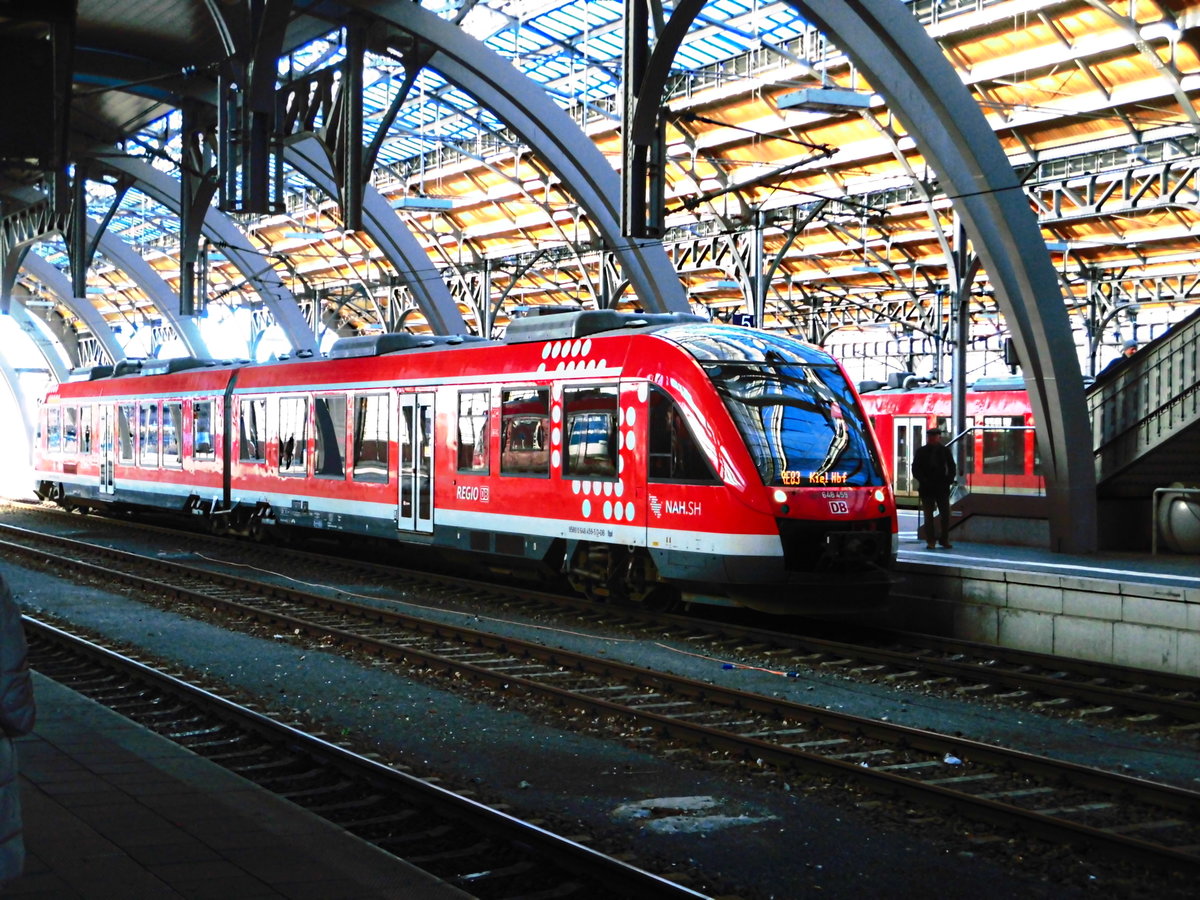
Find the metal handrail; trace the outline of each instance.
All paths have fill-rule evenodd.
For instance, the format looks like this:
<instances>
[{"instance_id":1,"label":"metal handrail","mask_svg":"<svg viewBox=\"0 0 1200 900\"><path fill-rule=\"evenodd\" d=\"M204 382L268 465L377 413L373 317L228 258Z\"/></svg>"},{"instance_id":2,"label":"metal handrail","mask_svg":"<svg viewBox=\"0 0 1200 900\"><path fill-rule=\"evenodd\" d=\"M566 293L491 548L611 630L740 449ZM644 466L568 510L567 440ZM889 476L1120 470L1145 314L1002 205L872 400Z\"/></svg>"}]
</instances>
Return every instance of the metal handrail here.
<instances>
[{"instance_id":1,"label":"metal handrail","mask_svg":"<svg viewBox=\"0 0 1200 900\"><path fill-rule=\"evenodd\" d=\"M977 424L964 429L946 442L947 448L952 447L961 439L970 435L975 432L1031 432L1036 431L1035 426L1027 425L985 425ZM971 492L970 475L961 471L962 467L960 466L959 484L968 494ZM956 463L961 461L956 458Z\"/></svg>"}]
</instances>

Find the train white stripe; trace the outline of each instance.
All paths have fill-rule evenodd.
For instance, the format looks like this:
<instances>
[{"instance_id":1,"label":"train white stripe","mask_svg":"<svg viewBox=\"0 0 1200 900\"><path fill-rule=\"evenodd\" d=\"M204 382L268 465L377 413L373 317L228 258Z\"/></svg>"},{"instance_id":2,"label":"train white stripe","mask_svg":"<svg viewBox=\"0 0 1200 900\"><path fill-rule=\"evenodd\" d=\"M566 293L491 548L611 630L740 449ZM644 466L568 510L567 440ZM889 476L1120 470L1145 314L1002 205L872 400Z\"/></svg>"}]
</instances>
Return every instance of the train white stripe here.
<instances>
[{"instance_id":1,"label":"train white stripe","mask_svg":"<svg viewBox=\"0 0 1200 900\"><path fill-rule=\"evenodd\" d=\"M436 509L434 525L571 540L602 540L606 542L680 551L749 557L779 556L780 542L776 535L731 534L688 531L681 540L681 531L620 523L548 518L458 509ZM265 502L277 508L290 508L293 500L307 500L309 513L358 516L395 522L398 504L270 492L233 491L232 501L250 504ZM130 478L117 478L115 499L119 500L121 491L137 491L163 496L183 497L191 493L208 500L221 495L221 488L185 482L168 483ZM97 486L96 476L72 476L39 470L37 478L88 487Z\"/></svg>"}]
</instances>

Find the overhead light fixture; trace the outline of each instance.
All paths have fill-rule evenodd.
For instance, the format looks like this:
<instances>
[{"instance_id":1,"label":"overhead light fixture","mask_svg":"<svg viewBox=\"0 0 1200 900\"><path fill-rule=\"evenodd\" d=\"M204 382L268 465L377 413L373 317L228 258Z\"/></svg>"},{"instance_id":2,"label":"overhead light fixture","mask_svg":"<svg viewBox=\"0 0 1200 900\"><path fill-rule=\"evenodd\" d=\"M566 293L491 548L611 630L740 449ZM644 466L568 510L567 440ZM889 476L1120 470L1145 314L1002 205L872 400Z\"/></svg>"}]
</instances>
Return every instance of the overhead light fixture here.
<instances>
[{"instance_id":1,"label":"overhead light fixture","mask_svg":"<svg viewBox=\"0 0 1200 900\"><path fill-rule=\"evenodd\" d=\"M698 284L690 288L691 292L696 293L740 289L740 283L732 279L719 279Z\"/></svg>"},{"instance_id":2,"label":"overhead light fixture","mask_svg":"<svg viewBox=\"0 0 1200 900\"><path fill-rule=\"evenodd\" d=\"M869 109L875 95L847 89L822 87L820 88L806 88L780 96L777 103L780 109L793 109L832 113L848 113L853 111Z\"/></svg>"},{"instance_id":3,"label":"overhead light fixture","mask_svg":"<svg viewBox=\"0 0 1200 900\"><path fill-rule=\"evenodd\" d=\"M394 209L425 210L448 210L454 208L454 199L449 197L432 197L403 195L390 200L390 206Z\"/></svg>"}]
</instances>

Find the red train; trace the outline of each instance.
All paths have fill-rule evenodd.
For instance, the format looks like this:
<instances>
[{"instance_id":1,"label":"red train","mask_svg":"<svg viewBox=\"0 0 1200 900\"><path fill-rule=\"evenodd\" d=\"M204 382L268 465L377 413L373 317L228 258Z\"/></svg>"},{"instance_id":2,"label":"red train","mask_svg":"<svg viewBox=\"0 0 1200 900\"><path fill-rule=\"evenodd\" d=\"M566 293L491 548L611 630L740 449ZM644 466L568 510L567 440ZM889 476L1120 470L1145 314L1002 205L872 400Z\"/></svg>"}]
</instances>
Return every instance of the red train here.
<instances>
[{"instance_id":1,"label":"red train","mask_svg":"<svg viewBox=\"0 0 1200 900\"><path fill-rule=\"evenodd\" d=\"M974 493L1013 496L1043 496L1046 488L1040 470L1028 394L1020 377L980 379L969 387L966 398L966 422L959 435L950 434L951 446L965 449L959 480ZM940 424L949 434L952 409L950 386L919 384L914 377L901 374L888 385L867 382L859 385L862 403L877 435L897 499L916 498L916 486L911 476L912 454L924 442L925 428Z\"/></svg>"},{"instance_id":2,"label":"red train","mask_svg":"<svg viewBox=\"0 0 1200 900\"><path fill-rule=\"evenodd\" d=\"M874 437L841 367L823 351L799 341L684 315L579 311L515 319L503 341L393 334L342 339L325 358L292 358L269 364L219 363L188 358L119 364L114 370L92 369L50 391L42 404L35 462L38 494L71 509L167 509L203 517L213 529L256 535L312 528L383 539L407 549L457 554L494 567L527 563L568 577L586 595L654 604L669 599L748 606L775 612L846 610L878 605L886 599L897 548L895 507Z\"/></svg>"}]
</instances>

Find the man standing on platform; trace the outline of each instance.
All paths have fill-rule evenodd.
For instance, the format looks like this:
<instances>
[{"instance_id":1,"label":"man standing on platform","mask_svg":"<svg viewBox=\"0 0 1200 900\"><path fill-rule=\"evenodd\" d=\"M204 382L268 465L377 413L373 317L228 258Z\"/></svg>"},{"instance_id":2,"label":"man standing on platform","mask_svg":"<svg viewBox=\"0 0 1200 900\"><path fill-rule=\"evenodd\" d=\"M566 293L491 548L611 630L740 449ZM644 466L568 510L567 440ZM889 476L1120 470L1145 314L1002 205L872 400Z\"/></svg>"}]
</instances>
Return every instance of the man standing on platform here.
<instances>
[{"instance_id":1,"label":"man standing on platform","mask_svg":"<svg viewBox=\"0 0 1200 900\"><path fill-rule=\"evenodd\" d=\"M936 426L926 429L926 442L914 452L911 470L913 476L918 482L918 491L922 504L928 549L935 548L934 512L935 506L938 514L937 523L941 547L952 548L949 538L950 518L950 491L957 474L956 464L949 448L942 444L943 430Z\"/></svg>"}]
</instances>

